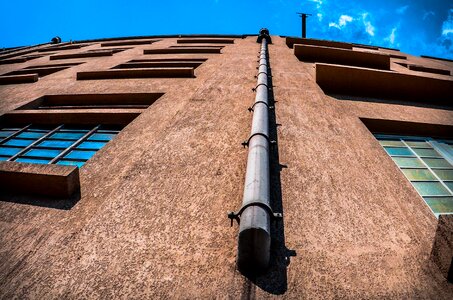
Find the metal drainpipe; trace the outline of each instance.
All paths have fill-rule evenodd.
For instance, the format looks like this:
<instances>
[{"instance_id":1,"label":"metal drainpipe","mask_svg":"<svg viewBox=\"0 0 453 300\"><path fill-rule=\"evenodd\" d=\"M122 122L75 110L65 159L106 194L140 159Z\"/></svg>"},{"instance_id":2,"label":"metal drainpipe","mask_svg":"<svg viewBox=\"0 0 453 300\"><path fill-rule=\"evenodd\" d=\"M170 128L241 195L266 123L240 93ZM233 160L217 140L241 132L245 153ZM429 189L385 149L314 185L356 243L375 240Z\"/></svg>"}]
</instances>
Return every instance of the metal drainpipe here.
<instances>
[{"instance_id":1,"label":"metal drainpipe","mask_svg":"<svg viewBox=\"0 0 453 300\"><path fill-rule=\"evenodd\" d=\"M268 268L270 257L270 247L271 243L270 228L270 223L273 218L281 218L281 214L274 214L270 206L270 184L269 161L269 150L270 146L268 110L269 110L268 87L268 60L267 45L272 42L267 29L261 29L257 42L261 42L261 47L258 71L255 102L249 110L253 111L253 116L251 134L248 140L242 144L249 146L246 175L243 198L242 207L237 213L233 212L229 213L230 220L236 219L240 225L238 243L238 249L237 262L239 270L246 273L251 272L261 272Z\"/></svg>"}]
</instances>

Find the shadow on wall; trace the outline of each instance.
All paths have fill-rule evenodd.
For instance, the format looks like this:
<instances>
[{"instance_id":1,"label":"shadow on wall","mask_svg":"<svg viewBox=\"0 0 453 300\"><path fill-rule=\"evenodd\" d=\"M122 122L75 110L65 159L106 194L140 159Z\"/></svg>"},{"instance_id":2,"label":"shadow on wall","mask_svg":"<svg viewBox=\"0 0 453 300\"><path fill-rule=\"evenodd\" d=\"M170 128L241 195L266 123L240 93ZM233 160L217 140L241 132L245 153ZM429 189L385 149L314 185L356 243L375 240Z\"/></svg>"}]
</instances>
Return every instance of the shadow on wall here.
<instances>
[{"instance_id":1,"label":"shadow on wall","mask_svg":"<svg viewBox=\"0 0 453 300\"><path fill-rule=\"evenodd\" d=\"M69 198L51 198L43 196L29 195L20 195L4 192L0 192L0 201L20 204L37 206L51 208L56 209L69 210L79 201L81 197L80 192L75 193Z\"/></svg>"},{"instance_id":2,"label":"shadow on wall","mask_svg":"<svg viewBox=\"0 0 453 300\"><path fill-rule=\"evenodd\" d=\"M431 253L431 260L437 265L441 272L450 283L453 283L453 215L440 215L439 218L436 233L434 240L433 247Z\"/></svg>"},{"instance_id":3,"label":"shadow on wall","mask_svg":"<svg viewBox=\"0 0 453 300\"><path fill-rule=\"evenodd\" d=\"M242 293L244 298L253 298L254 289L253 284L267 292L272 294L279 295L284 294L287 290L287 268L290 263L290 258L296 256L296 252L287 248L285 245L284 220L276 220L271 225L271 248L269 269L264 274L244 274L248 279L244 284ZM277 142L270 147L270 174L271 196L271 206L274 212L281 212L285 217L283 208L280 172L288 166L280 164L279 158L278 137L277 127L281 125L276 123L276 118L275 109L269 109L269 139ZM275 103L273 91L271 88L268 92L269 98L269 105L275 107ZM269 60L268 59L269 68L268 72L269 76L268 81L269 86L273 88L272 77L272 73Z\"/></svg>"}]
</instances>

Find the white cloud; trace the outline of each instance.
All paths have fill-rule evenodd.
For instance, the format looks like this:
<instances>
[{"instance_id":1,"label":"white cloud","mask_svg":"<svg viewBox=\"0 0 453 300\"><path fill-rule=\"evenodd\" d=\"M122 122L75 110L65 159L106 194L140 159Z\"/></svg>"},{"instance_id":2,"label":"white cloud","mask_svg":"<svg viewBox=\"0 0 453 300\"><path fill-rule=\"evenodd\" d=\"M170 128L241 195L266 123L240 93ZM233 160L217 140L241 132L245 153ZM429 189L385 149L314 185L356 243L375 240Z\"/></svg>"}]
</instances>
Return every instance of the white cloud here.
<instances>
[{"instance_id":1,"label":"white cloud","mask_svg":"<svg viewBox=\"0 0 453 300\"><path fill-rule=\"evenodd\" d=\"M399 14L404 14L409 7L409 5L404 5L406 6L403 6L397 9L396 12Z\"/></svg>"},{"instance_id":2,"label":"white cloud","mask_svg":"<svg viewBox=\"0 0 453 300\"><path fill-rule=\"evenodd\" d=\"M323 14L319 13L317 15L319 21L322 21L323 17Z\"/></svg>"},{"instance_id":3,"label":"white cloud","mask_svg":"<svg viewBox=\"0 0 453 300\"><path fill-rule=\"evenodd\" d=\"M371 36L374 36L375 34L375 28L371 23L371 22L367 20L368 14L369 13L363 13L362 15L363 23L365 27L365 31Z\"/></svg>"},{"instance_id":4,"label":"white cloud","mask_svg":"<svg viewBox=\"0 0 453 300\"><path fill-rule=\"evenodd\" d=\"M347 25L347 23L354 21L352 20L354 19L350 16L346 15L341 15L339 19L338 24L333 22L331 22L329 23L329 27L334 27L336 28L341 29Z\"/></svg>"},{"instance_id":5,"label":"white cloud","mask_svg":"<svg viewBox=\"0 0 453 300\"><path fill-rule=\"evenodd\" d=\"M385 38L384 39L384 40L389 42L392 45L394 45L396 36L397 27L394 27L391 32L389 36Z\"/></svg>"},{"instance_id":6,"label":"white cloud","mask_svg":"<svg viewBox=\"0 0 453 300\"><path fill-rule=\"evenodd\" d=\"M425 11L423 15L422 19L425 20L429 17L431 16L435 16L435 13L432 11Z\"/></svg>"},{"instance_id":7,"label":"white cloud","mask_svg":"<svg viewBox=\"0 0 453 300\"><path fill-rule=\"evenodd\" d=\"M453 9L450 9L449 15L447 19L447 20L444 21L442 25L442 34L443 36L447 36L448 34L453 33Z\"/></svg>"}]
</instances>

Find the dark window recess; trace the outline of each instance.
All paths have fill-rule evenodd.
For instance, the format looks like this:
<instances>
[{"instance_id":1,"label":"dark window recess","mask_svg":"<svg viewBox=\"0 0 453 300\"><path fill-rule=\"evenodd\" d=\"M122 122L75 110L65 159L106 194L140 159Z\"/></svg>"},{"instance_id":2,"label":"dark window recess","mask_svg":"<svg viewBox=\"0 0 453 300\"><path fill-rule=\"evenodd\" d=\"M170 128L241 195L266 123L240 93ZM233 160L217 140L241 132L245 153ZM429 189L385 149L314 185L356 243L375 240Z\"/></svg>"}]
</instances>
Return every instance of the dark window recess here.
<instances>
[{"instance_id":1,"label":"dark window recess","mask_svg":"<svg viewBox=\"0 0 453 300\"><path fill-rule=\"evenodd\" d=\"M3 64L7 64L20 63L24 62L49 55L50 54L35 54L33 55L28 55L16 58L12 58L8 59L0 60L0 65Z\"/></svg>"},{"instance_id":2,"label":"dark window recess","mask_svg":"<svg viewBox=\"0 0 453 300\"><path fill-rule=\"evenodd\" d=\"M79 63L75 63L55 64L30 66L25 68L7 73L2 75L3 76L20 75L27 75L36 74L40 77L43 77L51 74L83 63L80 62Z\"/></svg>"},{"instance_id":3,"label":"dark window recess","mask_svg":"<svg viewBox=\"0 0 453 300\"><path fill-rule=\"evenodd\" d=\"M200 47L196 46L196 47L182 47L177 48L173 47L157 49L145 49L143 53L146 55L147 54L191 54L195 53L216 54L220 54L221 52L221 48L219 47L214 46L210 47Z\"/></svg>"},{"instance_id":4,"label":"dark window recess","mask_svg":"<svg viewBox=\"0 0 453 300\"><path fill-rule=\"evenodd\" d=\"M114 48L110 49L94 49L83 52L78 53L64 54L59 54L50 56L50 60L72 59L79 58L98 57L107 56L111 56L116 53L126 50L131 48Z\"/></svg>"},{"instance_id":5,"label":"dark window recess","mask_svg":"<svg viewBox=\"0 0 453 300\"><path fill-rule=\"evenodd\" d=\"M148 107L163 95L163 93L128 93L126 94L89 94L67 95L47 95L34 100L18 108L17 110L50 110L91 109L107 108L108 109L118 109L131 108L144 109Z\"/></svg>"},{"instance_id":6,"label":"dark window recess","mask_svg":"<svg viewBox=\"0 0 453 300\"><path fill-rule=\"evenodd\" d=\"M147 40L130 40L114 41L101 43L101 47L117 46L134 45L144 45L151 44L159 40L149 39L145 39Z\"/></svg>"},{"instance_id":7,"label":"dark window recess","mask_svg":"<svg viewBox=\"0 0 453 300\"><path fill-rule=\"evenodd\" d=\"M83 47L89 46L91 44L59 44L57 45L45 48L39 49L38 52L46 52L59 50L68 50L79 49Z\"/></svg>"},{"instance_id":8,"label":"dark window recess","mask_svg":"<svg viewBox=\"0 0 453 300\"><path fill-rule=\"evenodd\" d=\"M217 45L171 45L170 48L218 48L222 49L225 47L221 45Z\"/></svg>"},{"instance_id":9,"label":"dark window recess","mask_svg":"<svg viewBox=\"0 0 453 300\"><path fill-rule=\"evenodd\" d=\"M41 164L71 165L80 167L108 142L118 134L121 128L117 127L109 127L101 125L89 126L59 125L56 126L36 125L31 124L23 127L4 127L0 129L0 161L10 161Z\"/></svg>"},{"instance_id":10,"label":"dark window recess","mask_svg":"<svg viewBox=\"0 0 453 300\"><path fill-rule=\"evenodd\" d=\"M151 59L133 60L126 63L121 64L112 68L113 69L123 69L146 68L164 68L181 67L185 67L196 68L202 64L207 59L194 59L188 58L186 59L180 58L176 59Z\"/></svg>"},{"instance_id":11,"label":"dark window recess","mask_svg":"<svg viewBox=\"0 0 453 300\"><path fill-rule=\"evenodd\" d=\"M427 67L419 65L413 65L399 62L395 62L398 64L409 69L410 70L430 73L444 75L451 75L451 74L450 70Z\"/></svg>"},{"instance_id":12,"label":"dark window recess","mask_svg":"<svg viewBox=\"0 0 453 300\"><path fill-rule=\"evenodd\" d=\"M179 44L187 44L185 43L191 44L200 43L219 44L234 44L234 39L213 38L212 38L181 38L183 39L178 39L177 42Z\"/></svg>"}]
</instances>

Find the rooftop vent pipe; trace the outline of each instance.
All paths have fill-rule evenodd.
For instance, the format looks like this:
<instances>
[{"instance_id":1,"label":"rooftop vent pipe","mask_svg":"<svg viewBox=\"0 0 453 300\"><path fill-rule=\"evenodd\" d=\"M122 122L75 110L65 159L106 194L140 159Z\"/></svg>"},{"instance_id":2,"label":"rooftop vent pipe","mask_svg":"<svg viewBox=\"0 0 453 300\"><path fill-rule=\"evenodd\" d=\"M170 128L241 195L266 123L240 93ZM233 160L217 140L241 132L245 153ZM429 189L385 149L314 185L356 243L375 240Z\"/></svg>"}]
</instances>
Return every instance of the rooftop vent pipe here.
<instances>
[{"instance_id":1,"label":"rooftop vent pipe","mask_svg":"<svg viewBox=\"0 0 453 300\"><path fill-rule=\"evenodd\" d=\"M249 110L253 112L253 116L251 134L248 140L242 144L249 147L246 175L244 190L242 208L237 212L230 212L228 216L231 220L236 219L240 225L238 241L238 249L237 262L239 270L244 273L258 273L264 271L269 266L271 237L270 234L270 223L273 218L281 218L281 214L274 214L270 206L270 185L269 162L269 149L270 145L268 112L269 108L268 87L268 52L267 45L272 42L267 29L261 29L257 41L261 43L261 47L258 71L255 102Z\"/></svg>"},{"instance_id":2,"label":"rooftop vent pipe","mask_svg":"<svg viewBox=\"0 0 453 300\"><path fill-rule=\"evenodd\" d=\"M51 41L52 44L56 44L61 43L61 38L58 36L54 37L53 37Z\"/></svg>"}]
</instances>

